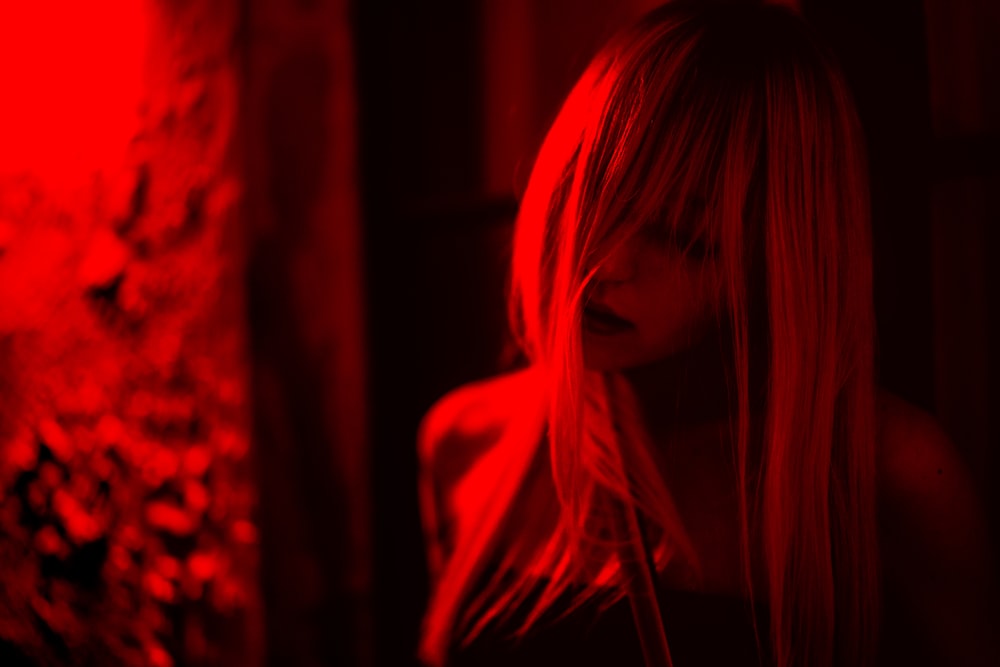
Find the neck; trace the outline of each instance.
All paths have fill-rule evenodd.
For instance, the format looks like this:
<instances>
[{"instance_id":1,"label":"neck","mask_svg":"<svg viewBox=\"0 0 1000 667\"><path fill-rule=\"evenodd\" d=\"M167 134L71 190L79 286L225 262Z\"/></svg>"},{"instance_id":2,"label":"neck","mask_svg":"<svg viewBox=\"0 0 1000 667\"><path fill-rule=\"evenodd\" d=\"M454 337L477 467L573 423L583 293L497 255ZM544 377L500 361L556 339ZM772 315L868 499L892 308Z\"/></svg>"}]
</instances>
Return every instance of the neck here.
<instances>
[{"instance_id":1,"label":"neck","mask_svg":"<svg viewBox=\"0 0 1000 667\"><path fill-rule=\"evenodd\" d=\"M720 424L730 418L730 391L735 396L735 387L729 387L724 362L729 352L723 331L715 330L693 346L684 351L649 364L624 370L623 374L633 387L647 428L654 442L662 442L684 431Z\"/></svg>"}]
</instances>

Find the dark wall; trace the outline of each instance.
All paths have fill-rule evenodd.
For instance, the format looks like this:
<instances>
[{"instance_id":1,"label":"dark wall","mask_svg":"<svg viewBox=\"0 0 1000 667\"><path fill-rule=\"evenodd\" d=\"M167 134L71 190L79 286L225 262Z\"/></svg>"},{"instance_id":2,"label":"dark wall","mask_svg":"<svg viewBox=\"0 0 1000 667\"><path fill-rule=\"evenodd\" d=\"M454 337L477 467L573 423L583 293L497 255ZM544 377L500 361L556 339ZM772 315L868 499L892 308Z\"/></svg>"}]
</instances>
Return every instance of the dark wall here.
<instances>
[{"instance_id":1,"label":"dark wall","mask_svg":"<svg viewBox=\"0 0 1000 667\"><path fill-rule=\"evenodd\" d=\"M489 223L480 196L481 135L476 3L454 1L437 3L357 2L355 6L362 140L362 183L366 228L369 339L371 364L371 429L377 665L413 665L418 623L426 595L426 568L416 500L416 431L420 416L449 387L491 372L487 340L498 335L477 304L490 292L496 294L496 271L483 271L483 259L495 250L485 239Z\"/></svg>"}]
</instances>

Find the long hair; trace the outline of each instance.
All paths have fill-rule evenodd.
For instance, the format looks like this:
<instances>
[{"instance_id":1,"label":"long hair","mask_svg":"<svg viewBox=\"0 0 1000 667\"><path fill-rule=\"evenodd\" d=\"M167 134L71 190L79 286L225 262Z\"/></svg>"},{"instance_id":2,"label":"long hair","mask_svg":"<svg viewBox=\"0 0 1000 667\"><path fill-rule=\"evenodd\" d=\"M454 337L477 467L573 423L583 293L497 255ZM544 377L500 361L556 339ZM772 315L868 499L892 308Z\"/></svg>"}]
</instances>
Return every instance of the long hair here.
<instances>
[{"instance_id":1,"label":"long hair","mask_svg":"<svg viewBox=\"0 0 1000 667\"><path fill-rule=\"evenodd\" d=\"M607 604L623 597L626 583L610 519L615 503L630 503L651 525L656 567L679 562L697 575L698 564L671 496L652 461L642 431L619 427L633 422L634 398L616 375L585 370L581 350L581 318L589 281L618 246L657 224L669 235L696 187L708 197L698 232L720 238L718 290L731 334L731 425L738 481L743 588L752 602L757 595L751 577L751 533L762 542L770 613L770 642L777 665L869 664L873 659L879 615L879 580L875 508L874 329L867 177L862 132L843 76L826 49L799 17L776 7L725 7L675 1L651 12L599 52L570 93L539 151L515 222L510 303L511 330L544 384L549 470L559 503L557 517L543 529L526 527L521 540L505 546L504 565L527 553L532 567L512 577L495 576L454 625L453 633L468 641L494 620L526 612L515 634L523 634L581 577L591 582L576 593L570 608L595 597ZM751 434L751 410L762 395L763 435L758 439ZM428 619L456 612L433 602ZM492 555L484 547L471 559L480 563ZM548 584L535 595L540 573Z\"/></svg>"}]
</instances>

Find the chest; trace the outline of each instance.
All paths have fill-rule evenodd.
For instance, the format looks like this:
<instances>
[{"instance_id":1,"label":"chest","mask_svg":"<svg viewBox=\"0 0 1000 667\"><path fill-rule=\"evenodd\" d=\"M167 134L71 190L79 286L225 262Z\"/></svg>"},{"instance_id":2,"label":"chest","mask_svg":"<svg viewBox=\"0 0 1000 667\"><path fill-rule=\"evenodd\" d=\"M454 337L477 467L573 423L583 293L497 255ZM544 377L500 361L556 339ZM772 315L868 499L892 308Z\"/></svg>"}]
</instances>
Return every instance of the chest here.
<instances>
[{"instance_id":1,"label":"chest","mask_svg":"<svg viewBox=\"0 0 1000 667\"><path fill-rule=\"evenodd\" d=\"M732 597L742 597L742 568L740 537L740 515L736 479L727 466L717 444L706 442L704 447L683 460L666 458L657 460L699 560L702 575L700 581L692 579L691 569L681 564L669 565L660 574L661 586L670 590L710 593ZM515 500L511 520L507 520L500 544L512 544L519 539L540 540L549 534L558 518L558 503L552 483L551 470L543 464L534 470L529 482ZM759 545L751 533L751 566L755 595L760 601L766 601L766 591ZM531 569L534 565L529 558L526 562L517 562L514 567Z\"/></svg>"},{"instance_id":2,"label":"chest","mask_svg":"<svg viewBox=\"0 0 1000 667\"><path fill-rule=\"evenodd\" d=\"M699 560L702 577L697 589L703 592L734 596L742 596L743 562L742 557L740 508L737 477L725 446L717 436L707 433L699 435L697 442L690 442L668 455L658 455L657 460L661 473L671 493ZM755 596L766 602L766 578L763 565L761 543L754 530L749 531L750 564ZM661 574L666 586L677 589L691 588L689 575L680 568L668 569Z\"/></svg>"}]
</instances>

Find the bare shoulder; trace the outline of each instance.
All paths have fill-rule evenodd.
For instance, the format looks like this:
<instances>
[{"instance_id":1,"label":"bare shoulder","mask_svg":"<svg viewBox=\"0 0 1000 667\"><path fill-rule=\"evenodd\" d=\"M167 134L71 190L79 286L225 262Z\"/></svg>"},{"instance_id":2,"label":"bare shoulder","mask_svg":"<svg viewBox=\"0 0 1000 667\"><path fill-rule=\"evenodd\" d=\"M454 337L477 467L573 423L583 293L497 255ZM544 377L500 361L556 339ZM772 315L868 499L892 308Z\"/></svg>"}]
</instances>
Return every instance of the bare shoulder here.
<instances>
[{"instance_id":1,"label":"bare shoulder","mask_svg":"<svg viewBox=\"0 0 1000 667\"><path fill-rule=\"evenodd\" d=\"M901 519L919 521L929 527L938 523L949 524L948 518L964 516L977 521L981 516L982 508L969 468L953 441L935 417L926 411L893 394L883 390L878 393L877 409L879 433L878 469L881 498L887 509Z\"/></svg>"},{"instance_id":2,"label":"bare shoulder","mask_svg":"<svg viewBox=\"0 0 1000 667\"><path fill-rule=\"evenodd\" d=\"M878 393L877 408L879 435L879 472L886 497L901 500L917 495L928 497L936 495L943 500L957 490L949 487L966 486L968 472L953 442L933 415L890 392L883 390Z\"/></svg>"},{"instance_id":3,"label":"bare shoulder","mask_svg":"<svg viewBox=\"0 0 1000 667\"><path fill-rule=\"evenodd\" d=\"M999 657L994 625L998 619L994 594L997 587L983 502L966 462L943 427L931 414L884 390L878 394L877 409L879 432L878 476L882 557L886 583L913 613L918 632L927 639L943 664L967 665L996 664L990 661Z\"/></svg>"},{"instance_id":4,"label":"bare shoulder","mask_svg":"<svg viewBox=\"0 0 1000 667\"><path fill-rule=\"evenodd\" d=\"M878 394L877 407L879 433L878 466L880 497L884 510L897 521L924 525L927 530L958 530L968 523L950 521L959 515L977 519L982 511L967 465L952 440L934 417L924 410L895 395L883 390Z\"/></svg>"},{"instance_id":5,"label":"bare shoulder","mask_svg":"<svg viewBox=\"0 0 1000 667\"><path fill-rule=\"evenodd\" d=\"M465 384L449 392L434 403L424 416L419 426L417 443L419 460L423 468L433 472L436 483L446 488L462 477L471 465L497 442L519 407L519 398L524 395L528 384L534 380L531 371L526 369Z\"/></svg>"},{"instance_id":6,"label":"bare shoulder","mask_svg":"<svg viewBox=\"0 0 1000 667\"><path fill-rule=\"evenodd\" d=\"M443 570L444 566L469 529L489 524L490 508L511 507L515 487L497 485L496 471L505 467L491 465L515 452L506 448L529 442L520 435L530 433L541 406L541 387L536 370L531 368L467 384L450 391L433 404L421 421L418 433L419 478L418 483L420 509L432 582Z\"/></svg>"}]
</instances>

